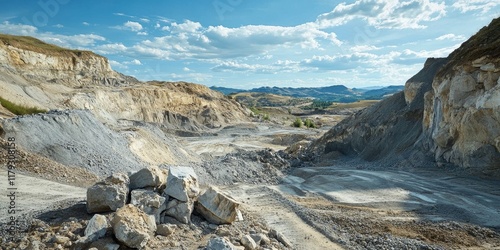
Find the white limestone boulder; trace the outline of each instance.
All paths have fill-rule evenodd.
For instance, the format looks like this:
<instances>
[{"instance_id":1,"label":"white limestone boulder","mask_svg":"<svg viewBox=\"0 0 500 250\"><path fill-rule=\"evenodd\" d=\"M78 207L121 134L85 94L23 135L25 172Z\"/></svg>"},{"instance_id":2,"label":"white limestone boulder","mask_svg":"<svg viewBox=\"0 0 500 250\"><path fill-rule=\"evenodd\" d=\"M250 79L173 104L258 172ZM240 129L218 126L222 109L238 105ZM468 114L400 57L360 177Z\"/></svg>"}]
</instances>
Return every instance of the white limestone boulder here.
<instances>
[{"instance_id":1,"label":"white limestone boulder","mask_svg":"<svg viewBox=\"0 0 500 250\"><path fill-rule=\"evenodd\" d=\"M165 172L157 166L152 166L150 167L144 168L135 173L130 176L130 188L131 190L149 187L155 188L159 188L166 183L167 176Z\"/></svg>"},{"instance_id":2,"label":"white limestone boulder","mask_svg":"<svg viewBox=\"0 0 500 250\"><path fill-rule=\"evenodd\" d=\"M140 249L145 246L151 237L153 237L156 230L156 224L153 216L147 214L133 205L129 204L117 210L111 223L113 228L114 235L118 241L130 248L136 248Z\"/></svg>"},{"instance_id":3,"label":"white limestone boulder","mask_svg":"<svg viewBox=\"0 0 500 250\"><path fill-rule=\"evenodd\" d=\"M87 189L87 203L86 205L88 213L97 213L102 212L115 211L119 208L124 206L127 202L128 195L129 191L129 180L128 176L122 173L116 173L106 178L104 181L102 181L97 183Z\"/></svg>"},{"instance_id":4,"label":"white limestone boulder","mask_svg":"<svg viewBox=\"0 0 500 250\"><path fill-rule=\"evenodd\" d=\"M189 167L175 167L171 166L169 170L166 187L162 195L172 197L178 200L183 202L187 202L194 198L198 196L200 191L199 189L198 180L197 176L193 168Z\"/></svg>"},{"instance_id":5,"label":"white limestone boulder","mask_svg":"<svg viewBox=\"0 0 500 250\"><path fill-rule=\"evenodd\" d=\"M239 204L234 199L229 196L222 193L216 188L211 186L199 197L196 206L196 211L202 215L206 219L210 222L216 224L229 224L235 221L238 216L238 210Z\"/></svg>"}]
</instances>

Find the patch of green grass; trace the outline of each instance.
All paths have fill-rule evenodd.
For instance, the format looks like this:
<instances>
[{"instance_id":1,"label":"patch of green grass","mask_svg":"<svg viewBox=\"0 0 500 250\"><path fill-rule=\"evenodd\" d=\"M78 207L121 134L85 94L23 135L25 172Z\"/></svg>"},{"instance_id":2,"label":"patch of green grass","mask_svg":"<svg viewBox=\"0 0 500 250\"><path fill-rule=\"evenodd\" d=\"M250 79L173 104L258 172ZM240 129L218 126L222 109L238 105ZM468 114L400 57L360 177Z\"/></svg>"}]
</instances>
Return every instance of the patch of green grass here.
<instances>
[{"instance_id":1,"label":"patch of green grass","mask_svg":"<svg viewBox=\"0 0 500 250\"><path fill-rule=\"evenodd\" d=\"M316 128L316 126L313 120L309 119L307 119L304 121L304 125L308 128Z\"/></svg>"},{"instance_id":2,"label":"patch of green grass","mask_svg":"<svg viewBox=\"0 0 500 250\"><path fill-rule=\"evenodd\" d=\"M303 126L303 122L301 118L296 118L296 120L294 121L292 125L293 127L297 127L299 128Z\"/></svg>"},{"instance_id":3,"label":"patch of green grass","mask_svg":"<svg viewBox=\"0 0 500 250\"><path fill-rule=\"evenodd\" d=\"M11 112L17 115L25 115L29 114L44 113L48 111L40 109L33 107L27 107L16 104L9 101L1 97L0 98L0 104L5 108Z\"/></svg>"}]
</instances>

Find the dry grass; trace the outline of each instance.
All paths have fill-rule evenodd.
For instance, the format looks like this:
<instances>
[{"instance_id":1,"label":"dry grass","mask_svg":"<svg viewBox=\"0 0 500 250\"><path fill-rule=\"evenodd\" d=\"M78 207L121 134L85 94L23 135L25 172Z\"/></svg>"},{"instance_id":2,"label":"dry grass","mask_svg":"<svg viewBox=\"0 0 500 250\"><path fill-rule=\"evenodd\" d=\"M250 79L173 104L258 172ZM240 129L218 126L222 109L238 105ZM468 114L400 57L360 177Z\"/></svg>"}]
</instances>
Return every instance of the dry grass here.
<instances>
[{"instance_id":1,"label":"dry grass","mask_svg":"<svg viewBox=\"0 0 500 250\"><path fill-rule=\"evenodd\" d=\"M73 50L46 43L38 39L32 37L26 36L17 36L4 34L0 34L0 42L6 45L10 45L17 48L55 56L75 56L82 57L97 56L101 56L89 51L77 50Z\"/></svg>"}]
</instances>

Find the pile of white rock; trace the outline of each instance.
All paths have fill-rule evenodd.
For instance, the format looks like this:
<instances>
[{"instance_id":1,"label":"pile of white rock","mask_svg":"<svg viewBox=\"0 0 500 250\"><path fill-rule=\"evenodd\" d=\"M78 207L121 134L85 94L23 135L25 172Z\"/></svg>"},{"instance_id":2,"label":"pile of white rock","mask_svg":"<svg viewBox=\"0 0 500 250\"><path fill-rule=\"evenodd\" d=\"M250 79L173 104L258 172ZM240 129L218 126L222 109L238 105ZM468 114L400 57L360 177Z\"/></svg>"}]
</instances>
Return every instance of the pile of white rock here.
<instances>
[{"instance_id":1,"label":"pile of white rock","mask_svg":"<svg viewBox=\"0 0 500 250\"><path fill-rule=\"evenodd\" d=\"M191 215L194 210L209 222L216 225L229 224L237 220L243 220L241 213L238 209L239 205L234 199L222 193L214 187L210 187L202 191L199 186L197 176L191 167L170 167L168 171L157 167L148 167L130 175L120 173L114 174L87 189L87 212L95 214L89 222L85 231L85 236L80 239L77 246L82 249L87 247L93 242L105 236L107 230L111 227L115 238L122 244L130 248L143 248L154 235L170 235L174 230L169 222L173 220L186 224L190 223ZM111 243L106 246L107 249L118 249L119 245L115 243ZM98 213L108 213L107 217ZM110 216L109 213L115 211Z\"/></svg>"}]
</instances>

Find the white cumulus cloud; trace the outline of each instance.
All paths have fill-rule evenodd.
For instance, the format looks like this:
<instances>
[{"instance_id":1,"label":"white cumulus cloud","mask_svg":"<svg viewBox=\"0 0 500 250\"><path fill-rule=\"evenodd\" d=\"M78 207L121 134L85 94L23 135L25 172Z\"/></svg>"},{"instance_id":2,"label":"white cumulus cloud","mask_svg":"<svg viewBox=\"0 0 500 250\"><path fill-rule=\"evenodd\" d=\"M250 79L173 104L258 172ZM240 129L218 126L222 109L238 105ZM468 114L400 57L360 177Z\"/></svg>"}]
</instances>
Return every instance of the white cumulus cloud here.
<instances>
[{"instance_id":1,"label":"white cumulus cloud","mask_svg":"<svg viewBox=\"0 0 500 250\"><path fill-rule=\"evenodd\" d=\"M365 20L368 24L377 28L398 29L418 29L427 27L422 22L434 21L439 19L446 14L446 7L444 2L433 2L429 0L411 0L407 1L391 0L358 0L351 4L343 3L336 6L333 11L323 14L318 17L317 22L323 28L339 26L356 19Z\"/></svg>"},{"instance_id":2,"label":"white cumulus cloud","mask_svg":"<svg viewBox=\"0 0 500 250\"><path fill-rule=\"evenodd\" d=\"M496 0L457 0L453 3L452 7L459 10L463 13L473 11L481 11L483 14L488 12L493 8L499 5L500 5L500 1Z\"/></svg>"}]
</instances>

